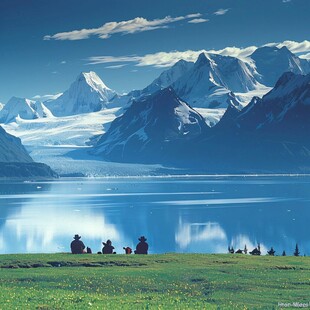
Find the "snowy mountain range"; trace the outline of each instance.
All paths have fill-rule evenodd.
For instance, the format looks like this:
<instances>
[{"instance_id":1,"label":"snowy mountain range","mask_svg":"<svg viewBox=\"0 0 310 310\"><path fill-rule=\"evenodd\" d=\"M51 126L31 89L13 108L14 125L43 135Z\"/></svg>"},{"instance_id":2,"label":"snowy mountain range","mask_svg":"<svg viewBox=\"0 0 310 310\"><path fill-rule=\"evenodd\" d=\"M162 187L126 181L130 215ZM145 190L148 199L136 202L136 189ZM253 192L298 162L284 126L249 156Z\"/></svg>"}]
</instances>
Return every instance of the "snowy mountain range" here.
<instances>
[{"instance_id":1,"label":"snowy mountain range","mask_svg":"<svg viewBox=\"0 0 310 310\"><path fill-rule=\"evenodd\" d=\"M42 102L30 100L25 98L12 97L7 103L0 111L0 123L7 123L11 122L16 121L17 118L28 119L28 120L35 119L39 118L52 117L52 114L46 107Z\"/></svg>"},{"instance_id":2,"label":"snowy mountain range","mask_svg":"<svg viewBox=\"0 0 310 310\"><path fill-rule=\"evenodd\" d=\"M233 107L229 108L221 120L212 130L212 136L202 139L201 143L202 147L199 151L209 155L211 165L217 167L221 165L222 169L235 172L240 171L288 172L308 173L310 165L310 140L305 132L309 132L310 104L310 75L298 75L288 72L283 74L277 82L273 90L261 98L254 98L248 106L240 112Z\"/></svg>"},{"instance_id":3,"label":"snowy mountain range","mask_svg":"<svg viewBox=\"0 0 310 310\"><path fill-rule=\"evenodd\" d=\"M150 97L137 102L120 117L115 120L108 131L98 142L94 149L95 154L101 154L106 159L119 161L176 164L187 167L204 169L211 172L218 171L234 172L239 171L247 172L265 169L271 171L284 171L288 170L301 171L310 167L310 142L305 133L309 130L310 106L310 75L297 75L293 73L285 73L278 81L272 91L265 95L262 99L254 98L248 106L241 112L232 105L217 125L212 128L205 127L201 121L202 117L175 95L171 88L160 91ZM188 108L172 132L173 124L177 124L175 112L182 107ZM164 103L166 110L164 116L157 113L156 107ZM192 127L182 131L188 120ZM161 130L157 135L158 125Z\"/></svg>"},{"instance_id":4,"label":"snowy mountain range","mask_svg":"<svg viewBox=\"0 0 310 310\"><path fill-rule=\"evenodd\" d=\"M253 54L248 57L248 61L245 62L235 57L212 54L201 53L195 63L189 62L182 60L164 72L148 86L140 91L133 91L127 95L129 101L133 99L138 99L146 95L152 94L161 89L171 86L176 92L178 96L190 104L194 108L225 108L232 104L241 109L249 102L247 96L242 94L251 93L251 96L270 91L269 87L273 87L280 76L285 72L292 72L298 74L306 74L310 72L310 65L308 60L301 59L289 51L286 47L278 48L274 46L265 46L256 50ZM238 93L239 97L234 95Z\"/></svg>"},{"instance_id":5,"label":"snowy mountain range","mask_svg":"<svg viewBox=\"0 0 310 310\"><path fill-rule=\"evenodd\" d=\"M128 94L128 96L137 99L147 95L153 94L159 90L171 86L181 98L196 108L226 108L230 103L242 108L242 104L235 96L233 92L248 92L257 89L262 85L254 78L254 71L249 65L238 59L233 57L201 53L195 63L189 62L182 60L178 61L174 66L165 71L147 87L140 91L134 91Z\"/></svg>"},{"instance_id":6,"label":"snowy mountain range","mask_svg":"<svg viewBox=\"0 0 310 310\"><path fill-rule=\"evenodd\" d=\"M266 46L257 49L246 62L234 57L201 53L195 63L180 60L175 65L161 73L159 77L142 90L136 90L124 95L120 95L115 91L108 88L95 72L82 72L65 92L61 95L42 103L27 99L19 99L14 97L8 102L0 115L0 122L11 122L18 116L23 119L34 119L40 117L48 117L52 115L59 117L95 112L111 107L128 107L133 101L154 93L169 86L173 88L178 96L195 108L214 109L225 109L232 104L240 110L247 105L253 96L263 94L271 89L265 86L272 87L280 76L285 72L289 71L298 74L306 74L310 72L310 65L308 60L298 58L285 47L279 48L272 46ZM215 123L215 119L208 120L208 115L206 118L209 123Z\"/></svg>"},{"instance_id":7,"label":"snowy mountain range","mask_svg":"<svg viewBox=\"0 0 310 310\"><path fill-rule=\"evenodd\" d=\"M244 61L233 57L202 53L194 63L181 60L164 72L149 85L143 89L130 92L126 95L120 95L106 86L95 72L81 73L66 92L44 102L14 97L0 110L0 121L8 132L20 137L34 159L45 162L45 154L57 154L51 148L63 149L63 154L67 154L66 147L78 149L89 148L89 143L96 144L91 153L112 161L131 162L163 163L173 165L187 166L196 164L205 169L212 167L225 170L234 168L246 170L259 165L259 154L264 158L278 157L283 159L282 164L289 161L287 156L305 159L308 155L308 147L304 133L307 128L309 91L303 75L310 72L309 61L299 58L287 49L267 46L258 49ZM287 71L292 72L283 75L277 82L278 77ZM309 163L305 161L304 166L309 168ZM270 150L270 155L266 154L266 150Z\"/></svg>"},{"instance_id":8,"label":"snowy mountain range","mask_svg":"<svg viewBox=\"0 0 310 310\"><path fill-rule=\"evenodd\" d=\"M83 71L72 84L68 90L64 92L61 96L54 100L50 100L45 103L47 107L52 113L53 115L58 117L88 113L99 111L107 107L112 98L116 95L116 92L107 87L99 77L96 73L91 71L87 73Z\"/></svg>"},{"instance_id":9,"label":"snowy mountain range","mask_svg":"<svg viewBox=\"0 0 310 310\"><path fill-rule=\"evenodd\" d=\"M259 83L257 83L250 70L246 64L236 58L212 54L201 53L193 67L171 85L179 96L193 107L216 108L226 108L230 104L241 107L241 105L235 97L232 91L241 92L246 92L254 89L258 87Z\"/></svg>"}]
</instances>

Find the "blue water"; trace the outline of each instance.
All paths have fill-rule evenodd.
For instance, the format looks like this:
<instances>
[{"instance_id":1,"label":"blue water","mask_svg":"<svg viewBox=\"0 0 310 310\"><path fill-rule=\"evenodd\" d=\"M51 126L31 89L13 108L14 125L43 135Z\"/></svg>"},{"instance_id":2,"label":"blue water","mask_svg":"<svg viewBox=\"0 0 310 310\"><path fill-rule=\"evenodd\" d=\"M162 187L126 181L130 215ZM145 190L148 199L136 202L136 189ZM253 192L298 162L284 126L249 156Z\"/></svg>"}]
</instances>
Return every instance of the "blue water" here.
<instances>
[{"instance_id":1,"label":"blue water","mask_svg":"<svg viewBox=\"0 0 310 310\"><path fill-rule=\"evenodd\" d=\"M75 234L80 234L84 243L92 248L94 253L102 249L101 242L111 238L117 253L124 253L123 246L135 247L139 236L144 235L148 240L150 253L178 252L183 253L197 252L202 253L226 253L228 245L243 249L245 244L251 251L259 242L264 254L272 245L279 256L284 249L288 255L292 254L297 242L302 255L310 255L310 177L287 176L203 177L165 177L125 178L60 180L49 182L0 182L0 253L43 252L60 252L69 251L70 242Z\"/></svg>"}]
</instances>

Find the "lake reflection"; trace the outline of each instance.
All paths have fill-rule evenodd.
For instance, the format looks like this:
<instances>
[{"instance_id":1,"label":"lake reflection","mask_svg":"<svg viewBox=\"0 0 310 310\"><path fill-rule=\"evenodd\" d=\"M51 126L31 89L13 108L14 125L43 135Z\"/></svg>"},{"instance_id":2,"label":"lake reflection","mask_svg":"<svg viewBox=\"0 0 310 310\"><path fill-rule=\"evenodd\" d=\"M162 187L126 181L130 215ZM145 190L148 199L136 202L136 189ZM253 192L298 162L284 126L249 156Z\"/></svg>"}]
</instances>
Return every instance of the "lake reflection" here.
<instances>
[{"instance_id":1,"label":"lake reflection","mask_svg":"<svg viewBox=\"0 0 310 310\"><path fill-rule=\"evenodd\" d=\"M310 228L309 224L310 214L310 177L282 176L256 177L252 176L242 177L193 177L83 179L64 181L18 183L0 183L0 253L40 252L58 252L69 251L69 246L75 233L81 234L83 242L92 248L93 252L101 251L101 242L111 239L118 253L123 253L123 246L135 247L138 236L145 235L150 246L150 253L179 252L226 253L228 245L243 249L245 244L251 250L259 242L264 253L272 245L279 255L284 249L288 255L292 255L297 241L302 254L310 255Z\"/></svg>"}]
</instances>

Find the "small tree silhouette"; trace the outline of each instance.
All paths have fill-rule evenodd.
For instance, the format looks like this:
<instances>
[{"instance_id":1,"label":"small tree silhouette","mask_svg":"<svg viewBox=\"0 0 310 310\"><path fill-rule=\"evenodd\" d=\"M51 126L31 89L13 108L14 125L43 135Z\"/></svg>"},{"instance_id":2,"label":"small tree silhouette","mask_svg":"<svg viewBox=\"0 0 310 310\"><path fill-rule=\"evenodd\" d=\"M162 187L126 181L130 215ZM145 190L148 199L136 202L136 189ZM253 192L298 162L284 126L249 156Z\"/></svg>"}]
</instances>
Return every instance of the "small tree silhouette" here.
<instances>
[{"instance_id":1,"label":"small tree silhouette","mask_svg":"<svg viewBox=\"0 0 310 310\"><path fill-rule=\"evenodd\" d=\"M272 246L271 248L268 252L267 250L268 255L273 256L274 256L275 252L275 251Z\"/></svg>"},{"instance_id":2,"label":"small tree silhouette","mask_svg":"<svg viewBox=\"0 0 310 310\"><path fill-rule=\"evenodd\" d=\"M299 251L298 244L296 244L295 250L293 254L295 255L293 256L299 256L300 252Z\"/></svg>"},{"instance_id":3,"label":"small tree silhouette","mask_svg":"<svg viewBox=\"0 0 310 310\"><path fill-rule=\"evenodd\" d=\"M286 254L285 249L282 253L282 256L286 256Z\"/></svg>"},{"instance_id":4,"label":"small tree silhouette","mask_svg":"<svg viewBox=\"0 0 310 310\"><path fill-rule=\"evenodd\" d=\"M245 244L244 250L244 254L247 254L248 250L246 245Z\"/></svg>"},{"instance_id":5,"label":"small tree silhouette","mask_svg":"<svg viewBox=\"0 0 310 310\"><path fill-rule=\"evenodd\" d=\"M230 254L234 254L235 252L233 246L229 247L231 246L228 247L228 251Z\"/></svg>"}]
</instances>

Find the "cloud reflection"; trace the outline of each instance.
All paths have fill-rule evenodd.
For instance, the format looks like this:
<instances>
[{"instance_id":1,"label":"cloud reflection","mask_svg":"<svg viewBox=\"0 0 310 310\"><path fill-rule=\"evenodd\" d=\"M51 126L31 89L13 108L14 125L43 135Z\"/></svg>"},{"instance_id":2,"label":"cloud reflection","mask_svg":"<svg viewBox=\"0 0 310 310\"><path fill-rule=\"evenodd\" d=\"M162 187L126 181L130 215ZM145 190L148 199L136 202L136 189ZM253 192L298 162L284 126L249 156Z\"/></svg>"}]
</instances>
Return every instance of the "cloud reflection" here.
<instances>
[{"instance_id":1,"label":"cloud reflection","mask_svg":"<svg viewBox=\"0 0 310 310\"><path fill-rule=\"evenodd\" d=\"M115 226L109 223L102 213L96 214L90 209L83 209L77 212L75 206L63 208L59 211L59 206L46 206L42 205L39 211L37 204L33 206L27 202L27 206L22 206L20 212L10 215L5 222L2 228L2 240L0 240L0 245L1 251L6 253L19 252L50 252L69 251L69 246L75 233L79 233L83 238L83 240L87 246L89 239L94 246L96 242L100 248L102 241L110 237L114 242L120 240L120 235Z\"/></svg>"},{"instance_id":2,"label":"cloud reflection","mask_svg":"<svg viewBox=\"0 0 310 310\"><path fill-rule=\"evenodd\" d=\"M217 223L210 222L202 223L184 223L180 217L178 227L176 231L175 238L176 243L182 250L186 249L189 245L197 243L201 244L206 242L205 246L213 246L217 244L217 249L220 242L220 249L224 248L223 247L227 248L227 237L225 232L221 226ZM223 252L223 250L220 251Z\"/></svg>"},{"instance_id":3,"label":"cloud reflection","mask_svg":"<svg viewBox=\"0 0 310 310\"><path fill-rule=\"evenodd\" d=\"M249 253L251 251L260 244L262 254L266 254L269 248L265 245L257 240L251 240L247 235L241 234L234 235L230 238L218 222L192 223L184 223L180 216L178 227L176 231L175 238L176 243L182 251L196 252L221 253L227 253L228 246L233 246L235 250L239 249L243 250L246 244Z\"/></svg>"}]
</instances>

